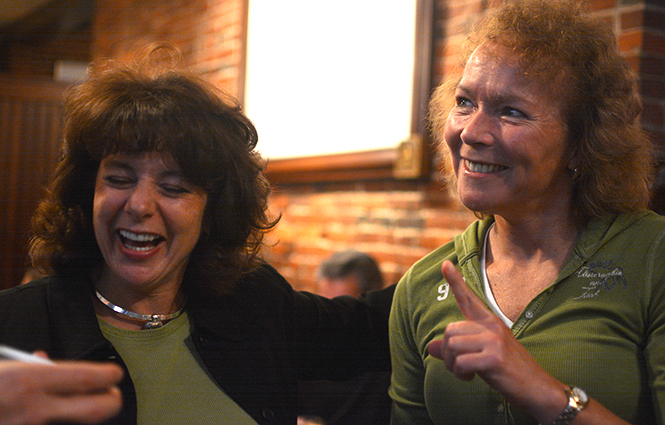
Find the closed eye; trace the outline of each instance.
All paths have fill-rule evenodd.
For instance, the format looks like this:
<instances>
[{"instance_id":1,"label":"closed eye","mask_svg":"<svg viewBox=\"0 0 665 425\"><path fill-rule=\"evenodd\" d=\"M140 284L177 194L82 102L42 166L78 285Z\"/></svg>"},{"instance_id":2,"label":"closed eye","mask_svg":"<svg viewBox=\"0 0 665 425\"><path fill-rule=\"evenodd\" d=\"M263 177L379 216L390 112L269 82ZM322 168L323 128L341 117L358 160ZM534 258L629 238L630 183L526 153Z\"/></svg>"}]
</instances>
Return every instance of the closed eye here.
<instances>
[{"instance_id":1,"label":"closed eye","mask_svg":"<svg viewBox=\"0 0 665 425\"><path fill-rule=\"evenodd\" d=\"M134 180L130 178L116 175L108 175L103 178L103 180L107 182L110 186L117 187L125 187L130 185L133 184Z\"/></svg>"},{"instance_id":2,"label":"closed eye","mask_svg":"<svg viewBox=\"0 0 665 425\"><path fill-rule=\"evenodd\" d=\"M160 187L167 195L172 196L176 196L184 194L191 193L191 191L187 188L183 186L170 184L164 184L160 185Z\"/></svg>"}]
</instances>

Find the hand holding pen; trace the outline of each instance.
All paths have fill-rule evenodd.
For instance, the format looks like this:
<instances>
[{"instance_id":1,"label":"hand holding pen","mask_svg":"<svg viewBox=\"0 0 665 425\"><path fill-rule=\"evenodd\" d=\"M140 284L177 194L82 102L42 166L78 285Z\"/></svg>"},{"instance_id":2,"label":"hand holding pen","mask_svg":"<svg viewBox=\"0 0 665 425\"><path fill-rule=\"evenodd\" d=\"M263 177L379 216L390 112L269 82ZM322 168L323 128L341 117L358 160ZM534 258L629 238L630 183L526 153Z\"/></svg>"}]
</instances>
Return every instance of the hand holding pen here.
<instances>
[{"instance_id":1,"label":"hand holding pen","mask_svg":"<svg viewBox=\"0 0 665 425\"><path fill-rule=\"evenodd\" d=\"M98 423L115 415L120 411L122 396L116 385L122 378L123 371L118 365L76 361L52 361L46 358L4 346L0 346L0 358L5 358L0 363L0 424L45 424L56 421L83 423Z\"/></svg>"}]
</instances>

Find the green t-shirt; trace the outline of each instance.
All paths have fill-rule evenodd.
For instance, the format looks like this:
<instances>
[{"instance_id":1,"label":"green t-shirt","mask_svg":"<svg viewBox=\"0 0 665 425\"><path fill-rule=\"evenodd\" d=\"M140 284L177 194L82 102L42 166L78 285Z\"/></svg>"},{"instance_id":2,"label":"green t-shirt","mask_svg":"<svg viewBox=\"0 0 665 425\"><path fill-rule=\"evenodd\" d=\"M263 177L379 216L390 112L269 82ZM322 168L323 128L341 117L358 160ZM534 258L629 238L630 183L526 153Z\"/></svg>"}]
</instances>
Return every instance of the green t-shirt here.
<instances>
[{"instance_id":1,"label":"green t-shirt","mask_svg":"<svg viewBox=\"0 0 665 425\"><path fill-rule=\"evenodd\" d=\"M527 305L511 328L513 334L542 367L563 383L581 388L611 411L633 424L662 424L665 411L665 217L646 213L620 216L612 220L593 220L583 232L572 253L553 283ZM444 362L428 355L426 348L430 341L442 338L447 324L464 319L440 271L442 260L449 259L460 269L470 288L485 301L479 264L482 242L493 218L488 218L474 223L461 235L416 263L398 283L391 313L390 331L393 372L390 394L394 401L393 425L450 424L537 424L535 420L508 403L477 376L470 382L458 380L445 367Z\"/></svg>"},{"instance_id":2,"label":"green t-shirt","mask_svg":"<svg viewBox=\"0 0 665 425\"><path fill-rule=\"evenodd\" d=\"M161 328L146 330L126 330L115 327L102 320L98 319L103 334L114 346L125 363L136 390L138 415L138 425L205 424L256 425L255 421L243 410L220 388L207 371L191 341L190 334L190 325L187 314L184 313Z\"/></svg>"}]
</instances>

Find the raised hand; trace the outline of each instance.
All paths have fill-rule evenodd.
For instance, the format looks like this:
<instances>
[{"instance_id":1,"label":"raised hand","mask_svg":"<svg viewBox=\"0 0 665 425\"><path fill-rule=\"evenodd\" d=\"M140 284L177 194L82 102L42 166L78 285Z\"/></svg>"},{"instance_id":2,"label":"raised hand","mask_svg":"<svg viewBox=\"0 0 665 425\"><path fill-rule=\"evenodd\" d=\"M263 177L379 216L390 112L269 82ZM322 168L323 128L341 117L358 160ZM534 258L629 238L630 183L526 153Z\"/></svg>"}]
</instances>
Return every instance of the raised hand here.
<instances>
[{"instance_id":1,"label":"raised hand","mask_svg":"<svg viewBox=\"0 0 665 425\"><path fill-rule=\"evenodd\" d=\"M496 315L491 312L466 284L461 274L450 261L445 261L442 266L442 274L448 282L460 309L466 320L449 324L446 329L443 340L432 341L428 346L429 354L444 361L447 369L460 379L471 380L476 374L505 397L510 403L524 408L538 417L547 412L557 412L565 406L564 385L547 373L516 339L510 330ZM544 416L550 419L551 413Z\"/></svg>"}]
</instances>

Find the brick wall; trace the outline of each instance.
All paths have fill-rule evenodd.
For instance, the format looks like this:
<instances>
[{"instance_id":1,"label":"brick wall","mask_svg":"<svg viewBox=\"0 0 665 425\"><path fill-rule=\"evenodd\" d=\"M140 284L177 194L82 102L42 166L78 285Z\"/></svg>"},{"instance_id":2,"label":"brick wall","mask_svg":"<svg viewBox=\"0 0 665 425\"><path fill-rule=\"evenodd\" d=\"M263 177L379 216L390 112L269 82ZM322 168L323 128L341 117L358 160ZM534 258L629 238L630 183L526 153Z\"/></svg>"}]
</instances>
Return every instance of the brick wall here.
<instances>
[{"instance_id":1,"label":"brick wall","mask_svg":"<svg viewBox=\"0 0 665 425\"><path fill-rule=\"evenodd\" d=\"M318 263L333 251L353 246L373 254L379 261L388 283L394 282L416 259L449 240L474 220L445 189L435 172L431 182L359 182L343 184L287 185L277 187L271 199L271 212L282 215L281 223L268 239L270 245L263 255L273 264L299 289L311 289ZM243 0L98 0L94 28L93 57L125 55L138 43L149 41L171 41L180 46L190 64L209 75L221 88L237 96L242 88L242 64L241 45ZM639 73L645 108L643 122L661 149L665 147L665 8L660 0L589 0L593 12L609 20L616 31L621 49L635 71ZM437 0L433 73L435 81L440 81L443 75L457 64L454 59L460 42L476 16L494 2L486 0ZM665 199L665 194L659 193L659 199Z\"/></svg>"},{"instance_id":2,"label":"brick wall","mask_svg":"<svg viewBox=\"0 0 665 425\"><path fill-rule=\"evenodd\" d=\"M449 241L475 218L447 193L445 188L435 183L415 182L358 182L345 184L329 184L277 187L271 199L271 212L282 214L281 222L268 238L269 247L265 252L265 258L279 269L294 286L311 289L318 264L325 258L335 251L352 247L372 254L379 263L387 283L394 283L418 259L437 247Z\"/></svg>"},{"instance_id":3,"label":"brick wall","mask_svg":"<svg viewBox=\"0 0 665 425\"><path fill-rule=\"evenodd\" d=\"M651 0L650 4L645 4L629 2L624 6L609 10L608 14L613 20L615 31L618 35L618 41L620 49L640 78L640 91L644 105L644 111L642 115L642 121L646 129L650 131L654 141L661 149L665 148L665 4L656 0Z\"/></svg>"},{"instance_id":4,"label":"brick wall","mask_svg":"<svg viewBox=\"0 0 665 425\"><path fill-rule=\"evenodd\" d=\"M93 58L108 57L125 57L138 46L158 42L167 42L176 44L182 52L187 63L206 75L222 89L236 97L240 95L243 63L242 47L243 15L244 0L97 0L92 51Z\"/></svg>"}]
</instances>

